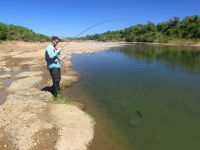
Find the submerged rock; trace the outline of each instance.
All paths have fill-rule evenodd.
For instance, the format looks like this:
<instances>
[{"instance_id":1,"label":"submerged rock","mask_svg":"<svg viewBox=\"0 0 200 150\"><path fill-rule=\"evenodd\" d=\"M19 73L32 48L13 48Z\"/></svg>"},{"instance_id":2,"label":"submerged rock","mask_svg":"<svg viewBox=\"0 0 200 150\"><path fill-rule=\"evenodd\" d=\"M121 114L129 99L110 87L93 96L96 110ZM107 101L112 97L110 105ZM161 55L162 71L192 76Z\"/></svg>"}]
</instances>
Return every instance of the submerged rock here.
<instances>
[{"instance_id":1,"label":"submerged rock","mask_svg":"<svg viewBox=\"0 0 200 150\"><path fill-rule=\"evenodd\" d=\"M140 112L142 111L136 110L137 115L140 117L141 117L144 115Z\"/></svg>"},{"instance_id":2,"label":"submerged rock","mask_svg":"<svg viewBox=\"0 0 200 150\"><path fill-rule=\"evenodd\" d=\"M140 122L140 118L136 117L133 117L129 119L128 124L131 126L139 126L141 121Z\"/></svg>"},{"instance_id":3,"label":"submerged rock","mask_svg":"<svg viewBox=\"0 0 200 150\"><path fill-rule=\"evenodd\" d=\"M86 110L86 105L82 103L78 102L71 102L71 104L76 106L77 107L82 110Z\"/></svg>"},{"instance_id":4,"label":"submerged rock","mask_svg":"<svg viewBox=\"0 0 200 150\"><path fill-rule=\"evenodd\" d=\"M63 75L61 79L61 88L62 88L72 85L73 83L78 81L79 77L78 75Z\"/></svg>"},{"instance_id":5,"label":"submerged rock","mask_svg":"<svg viewBox=\"0 0 200 150\"><path fill-rule=\"evenodd\" d=\"M67 74L70 75L74 75L79 76L79 73L75 71L70 69L71 70L67 70Z\"/></svg>"}]
</instances>

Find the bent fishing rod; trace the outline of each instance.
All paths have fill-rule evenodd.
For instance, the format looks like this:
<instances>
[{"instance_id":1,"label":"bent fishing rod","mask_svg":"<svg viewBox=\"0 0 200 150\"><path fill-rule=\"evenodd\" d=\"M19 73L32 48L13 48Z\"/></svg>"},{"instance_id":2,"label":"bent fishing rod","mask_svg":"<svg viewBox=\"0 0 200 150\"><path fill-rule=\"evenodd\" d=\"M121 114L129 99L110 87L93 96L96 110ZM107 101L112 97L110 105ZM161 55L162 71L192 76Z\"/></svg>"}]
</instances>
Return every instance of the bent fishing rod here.
<instances>
[{"instance_id":1,"label":"bent fishing rod","mask_svg":"<svg viewBox=\"0 0 200 150\"><path fill-rule=\"evenodd\" d=\"M119 21L127 22L130 23L130 21L122 18L116 18L118 19L114 19L104 20L95 24L91 26L90 26L78 34L74 37L68 42L61 47L61 49L62 49L74 40L78 38L79 36L88 31L94 28L95 28L95 27L108 22ZM65 63L65 62L62 58L58 56L58 57L61 61Z\"/></svg>"},{"instance_id":2,"label":"bent fishing rod","mask_svg":"<svg viewBox=\"0 0 200 150\"><path fill-rule=\"evenodd\" d=\"M81 35L89 30L94 29L92 28L96 28L95 27L108 22L119 21L127 22L130 23L130 21L122 18L117 18L119 19L114 19L104 20L95 24L91 26L90 26L78 34L74 37L68 42L61 47L62 50L65 46L66 46L71 42L76 39Z\"/></svg>"}]
</instances>

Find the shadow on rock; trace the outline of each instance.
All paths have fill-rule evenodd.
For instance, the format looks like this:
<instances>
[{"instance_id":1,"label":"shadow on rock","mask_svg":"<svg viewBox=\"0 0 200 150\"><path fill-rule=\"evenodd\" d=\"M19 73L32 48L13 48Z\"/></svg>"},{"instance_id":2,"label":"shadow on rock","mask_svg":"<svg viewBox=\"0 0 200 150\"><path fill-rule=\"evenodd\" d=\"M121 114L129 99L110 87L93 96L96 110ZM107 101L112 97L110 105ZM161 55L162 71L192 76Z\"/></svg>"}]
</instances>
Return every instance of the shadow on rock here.
<instances>
[{"instance_id":1,"label":"shadow on rock","mask_svg":"<svg viewBox=\"0 0 200 150\"><path fill-rule=\"evenodd\" d=\"M42 87L41 91L50 92L53 96L53 90L51 86L47 86L43 88Z\"/></svg>"}]
</instances>

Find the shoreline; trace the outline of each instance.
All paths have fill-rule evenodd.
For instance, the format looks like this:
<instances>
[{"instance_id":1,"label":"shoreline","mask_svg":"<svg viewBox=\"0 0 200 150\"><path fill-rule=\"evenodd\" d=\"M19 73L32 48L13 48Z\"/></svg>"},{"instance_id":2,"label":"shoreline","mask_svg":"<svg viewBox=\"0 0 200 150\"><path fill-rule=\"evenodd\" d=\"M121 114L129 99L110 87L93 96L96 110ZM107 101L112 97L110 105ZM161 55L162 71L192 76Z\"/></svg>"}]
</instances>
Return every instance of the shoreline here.
<instances>
[{"instance_id":1,"label":"shoreline","mask_svg":"<svg viewBox=\"0 0 200 150\"><path fill-rule=\"evenodd\" d=\"M86 150L88 145L91 143L94 136L94 122L86 113L76 106L69 104L60 104L54 101L54 99L50 93L40 90L51 85L50 75L46 69L46 64L44 60L44 50L49 43L39 43L17 42L7 42L0 45L0 48L5 50L0 54L2 55L0 64L1 68L0 80L1 92L6 93L5 102L1 98L2 105L0 105L0 148L22 149L26 150L31 149L64 149L77 149ZM106 49L113 47L121 46L123 44L110 42L111 43L83 42L73 42L67 47L67 51L63 50L63 58L66 62L62 70L62 75L61 88L69 86L78 80L78 74L71 69L71 58L73 54L87 53L91 53ZM65 43L60 43L59 47L60 47Z\"/></svg>"},{"instance_id":2,"label":"shoreline","mask_svg":"<svg viewBox=\"0 0 200 150\"><path fill-rule=\"evenodd\" d=\"M132 44L142 44L157 45L162 45L177 46L183 46L196 47L200 47L200 42L183 41L170 41L165 43L153 42L134 42L118 41L104 41L106 42L91 40L74 40L74 42L86 42L90 41L88 42L104 43L120 43L125 45L129 44L127 45Z\"/></svg>"},{"instance_id":3,"label":"shoreline","mask_svg":"<svg viewBox=\"0 0 200 150\"><path fill-rule=\"evenodd\" d=\"M141 44L139 43L143 44L156 45L162 45L177 46L183 46L196 47L200 47L200 43L188 42L173 42L165 43L151 42L153 43L147 42L128 42L126 43L135 44Z\"/></svg>"}]
</instances>

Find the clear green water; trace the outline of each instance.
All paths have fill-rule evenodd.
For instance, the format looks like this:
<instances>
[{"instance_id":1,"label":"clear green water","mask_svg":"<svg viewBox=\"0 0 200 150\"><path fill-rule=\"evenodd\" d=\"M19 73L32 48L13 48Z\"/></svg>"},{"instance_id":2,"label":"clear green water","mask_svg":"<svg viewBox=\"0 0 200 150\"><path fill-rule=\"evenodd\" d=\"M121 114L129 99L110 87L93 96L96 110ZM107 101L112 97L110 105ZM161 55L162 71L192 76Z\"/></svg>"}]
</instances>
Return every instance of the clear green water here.
<instances>
[{"instance_id":1,"label":"clear green water","mask_svg":"<svg viewBox=\"0 0 200 150\"><path fill-rule=\"evenodd\" d=\"M120 135L127 143L123 150L196 150L200 149L200 51L192 47L164 46L142 45L134 45L91 54L73 55L73 68L81 73L81 79L78 84L81 89L90 96L93 102L98 109L106 114L110 120L115 125L115 129L119 131ZM118 146L120 143L116 143Z\"/></svg>"}]
</instances>

